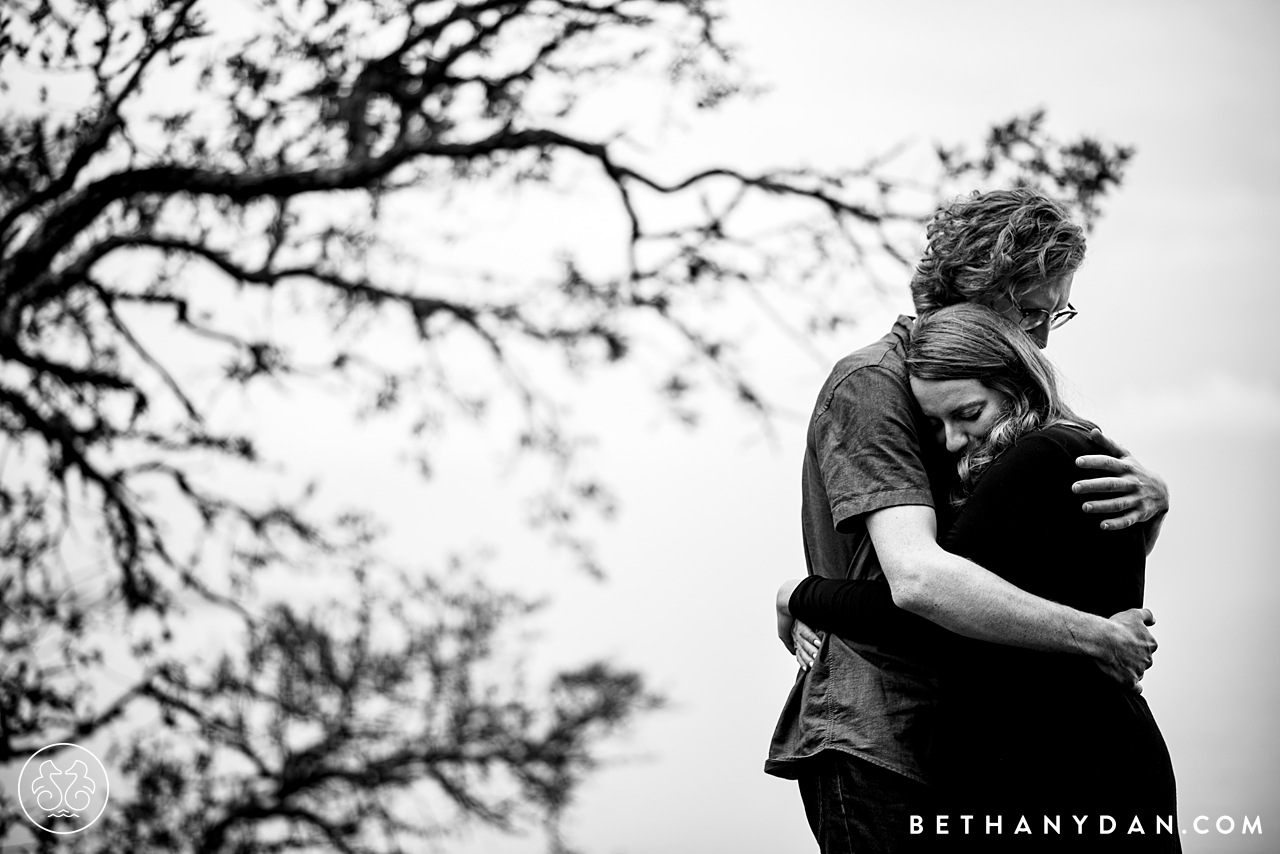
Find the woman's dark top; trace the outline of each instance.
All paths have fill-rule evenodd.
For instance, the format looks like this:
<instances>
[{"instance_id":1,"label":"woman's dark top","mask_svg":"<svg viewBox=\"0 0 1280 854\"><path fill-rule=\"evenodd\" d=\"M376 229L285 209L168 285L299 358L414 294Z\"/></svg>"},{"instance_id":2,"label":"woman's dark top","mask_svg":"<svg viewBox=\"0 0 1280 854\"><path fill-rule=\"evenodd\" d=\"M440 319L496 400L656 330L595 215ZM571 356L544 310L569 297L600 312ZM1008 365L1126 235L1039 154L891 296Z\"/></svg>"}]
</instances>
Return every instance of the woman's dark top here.
<instances>
[{"instance_id":1,"label":"woman's dark top","mask_svg":"<svg viewBox=\"0 0 1280 854\"><path fill-rule=\"evenodd\" d=\"M942 699L931 772L955 828L960 811L978 816L1004 814L1003 843L1017 850L1041 851L1062 845L1068 850L1180 851L1173 771L1165 744L1144 698L1112 681L1086 656L1037 652L963 638L893 606L887 584L810 578L798 586L791 599L791 613L811 626L858 640L873 632L882 644L897 644L929 656L939 668ZM1101 531L1098 517L1080 510L1084 499L1069 488L1081 475L1074 462L1079 455L1106 453L1076 427L1056 426L1029 433L1000 455L982 476L941 544L1032 594L1105 617L1143 604L1145 541L1138 525L1121 531ZM1043 836L1042 816L1062 816L1061 837ZM1098 836L1099 815L1109 815L1117 822L1114 833ZM1025 814L1034 834L1012 837L1017 818ZM1072 816L1088 816L1084 836L1078 834ZM1157 832L1157 820L1171 821L1173 830ZM1144 833L1128 833L1136 816ZM997 843L991 835L978 835L984 846Z\"/></svg>"}]
</instances>

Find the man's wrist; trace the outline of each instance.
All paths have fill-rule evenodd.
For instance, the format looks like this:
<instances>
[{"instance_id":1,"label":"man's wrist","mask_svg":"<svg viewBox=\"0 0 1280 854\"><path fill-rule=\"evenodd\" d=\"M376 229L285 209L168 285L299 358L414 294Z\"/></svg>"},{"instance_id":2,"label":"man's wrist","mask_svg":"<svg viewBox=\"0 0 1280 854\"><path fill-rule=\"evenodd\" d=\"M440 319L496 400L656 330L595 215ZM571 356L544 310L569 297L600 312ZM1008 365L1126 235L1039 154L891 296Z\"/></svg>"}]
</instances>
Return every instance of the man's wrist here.
<instances>
[{"instance_id":1,"label":"man's wrist","mask_svg":"<svg viewBox=\"0 0 1280 854\"><path fill-rule=\"evenodd\" d=\"M1102 660L1108 660L1112 657L1116 634L1122 628L1111 620L1093 614L1079 613L1084 622L1078 632L1072 632L1078 641L1077 651L1091 658Z\"/></svg>"}]
</instances>

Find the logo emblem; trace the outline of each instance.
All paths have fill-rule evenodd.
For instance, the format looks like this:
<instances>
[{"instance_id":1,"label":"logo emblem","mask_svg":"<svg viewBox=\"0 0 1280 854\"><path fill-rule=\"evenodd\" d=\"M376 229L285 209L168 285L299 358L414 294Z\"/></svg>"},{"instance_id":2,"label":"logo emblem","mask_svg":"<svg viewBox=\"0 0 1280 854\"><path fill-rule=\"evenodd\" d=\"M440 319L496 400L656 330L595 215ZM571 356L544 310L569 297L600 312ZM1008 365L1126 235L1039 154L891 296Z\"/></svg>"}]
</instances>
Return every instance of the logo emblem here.
<instances>
[{"instance_id":1,"label":"logo emblem","mask_svg":"<svg viewBox=\"0 0 1280 854\"><path fill-rule=\"evenodd\" d=\"M19 777L19 801L28 819L40 829L57 834L72 834L86 829L100 817L107 804L109 787L105 768L92 752L76 744L56 743L35 752L23 767Z\"/></svg>"}]
</instances>

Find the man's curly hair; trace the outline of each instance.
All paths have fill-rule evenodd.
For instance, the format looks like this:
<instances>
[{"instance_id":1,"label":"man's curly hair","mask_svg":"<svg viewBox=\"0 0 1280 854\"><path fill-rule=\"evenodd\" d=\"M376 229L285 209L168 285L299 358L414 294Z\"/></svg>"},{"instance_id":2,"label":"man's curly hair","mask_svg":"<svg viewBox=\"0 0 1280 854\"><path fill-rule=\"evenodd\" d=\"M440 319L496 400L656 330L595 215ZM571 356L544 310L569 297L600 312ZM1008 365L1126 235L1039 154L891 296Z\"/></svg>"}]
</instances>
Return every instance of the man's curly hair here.
<instances>
[{"instance_id":1,"label":"man's curly hair","mask_svg":"<svg viewBox=\"0 0 1280 854\"><path fill-rule=\"evenodd\" d=\"M1084 231L1064 205L1034 189L1024 187L971 194L941 206L926 226L928 244L911 280L911 291L916 310L922 316L945 306L968 302L990 305L998 298L1074 272L1083 261L1086 245Z\"/></svg>"}]
</instances>

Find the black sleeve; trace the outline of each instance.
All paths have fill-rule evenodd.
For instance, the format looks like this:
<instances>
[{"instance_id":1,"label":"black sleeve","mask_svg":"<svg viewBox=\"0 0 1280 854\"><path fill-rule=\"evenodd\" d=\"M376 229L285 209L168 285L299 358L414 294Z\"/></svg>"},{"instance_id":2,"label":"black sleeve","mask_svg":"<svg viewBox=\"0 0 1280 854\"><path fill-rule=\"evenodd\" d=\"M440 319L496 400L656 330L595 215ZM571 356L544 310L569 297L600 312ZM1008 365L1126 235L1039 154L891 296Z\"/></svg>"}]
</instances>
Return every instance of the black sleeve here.
<instances>
[{"instance_id":1,"label":"black sleeve","mask_svg":"<svg viewBox=\"0 0 1280 854\"><path fill-rule=\"evenodd\" d=\"M913 652L936 642L947 632L929 621L899 608L894 604L888 583L880 580L829 579L811 575L797 586L790 597L789 608L792 615L812 627L857 642L879 645L887 651Z\"/></svg>"}]
</instances>

